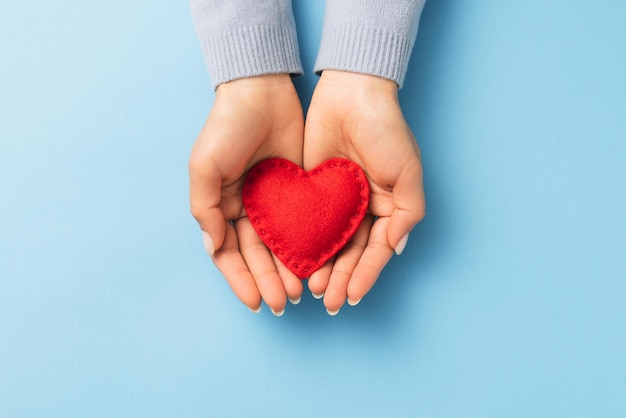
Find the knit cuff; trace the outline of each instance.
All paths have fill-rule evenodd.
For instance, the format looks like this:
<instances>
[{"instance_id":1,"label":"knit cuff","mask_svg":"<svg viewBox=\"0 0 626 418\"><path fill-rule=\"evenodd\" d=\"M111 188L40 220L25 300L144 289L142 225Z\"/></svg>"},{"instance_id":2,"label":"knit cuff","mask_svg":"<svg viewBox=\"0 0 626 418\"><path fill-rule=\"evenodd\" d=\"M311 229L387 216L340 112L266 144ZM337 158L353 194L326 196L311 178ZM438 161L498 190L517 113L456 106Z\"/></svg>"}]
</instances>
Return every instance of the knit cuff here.
<instances>
[{"instance_id":1,"label":"knit cuff","mask_svg":"<svg viewBox=\"0 0 626 418\"><path fill-rule=\"evenodd\" d=\"M342 70L373 75L395 81L402 88L413 45L414 39L394 33L353 24L340 26L325 26L317 59L314 68L316 73L320 74L324 69Z\"/></svg>"},{"instance_id":2,"label":"knit cuff","mask_svg":"<svg viewBox=\"0 0 626 418\"><path fill-rule=\"evenodd\" d=\"M299 53L296 30L292 27L262 26L260 27L247 27L239 28L229 32L214 34L199 34L200 43L211 80L214 89L222 83L241 78L261 75L286 73L293 75L301 75L303 71Z\"/></svg>"}]
</instances>

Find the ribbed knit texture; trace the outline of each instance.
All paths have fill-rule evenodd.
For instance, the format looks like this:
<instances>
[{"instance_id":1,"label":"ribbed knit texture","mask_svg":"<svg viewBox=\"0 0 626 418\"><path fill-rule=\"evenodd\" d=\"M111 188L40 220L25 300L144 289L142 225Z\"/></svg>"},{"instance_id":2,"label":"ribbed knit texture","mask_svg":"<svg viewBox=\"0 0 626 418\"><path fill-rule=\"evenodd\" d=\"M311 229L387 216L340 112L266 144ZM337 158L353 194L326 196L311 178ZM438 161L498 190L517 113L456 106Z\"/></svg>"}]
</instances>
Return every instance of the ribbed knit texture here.
<instances>
[{"instance_id":1,"label":"ribbed knit texture","mask_svg":"<svg viewBox=\"0 0 626 418\"><path fill-rule=\"evenodd\" d=\"M246 77L278 73L299 74L303 72L299 54L295 24L289 0L191 0L191 10L194 23L211 80L214 88L225 82Z\"/></svg>"},{"instance_id":2,"label":"ribbed knit texture","mask_svg":"<svg viewBox=\"0 0 626 418\"><path fill-rule=\"evenodd\" d=\"M395 81L400 87L402 86L417 33L421 12L426 0L327 0L321 44L314 69L318 73L326 69L342 70L374 75Z\"/></svg>"},{"instance_id":3,"label":"ribbed knit texture","mask_svg":"<svg viewBox=\"0 0 626 418\"><path fill-rule=\"evenodd\" d=\"M214 87L231 80L258 75L279 73L302 74L296 31L290 0L191 0L192 16L211 79ZM375 75L392 80L402 86L417 33L420 15L426 0L327 0L321 44L314 70L318 73L326 69L342 70Z\"/></svg>"}]
</instances>

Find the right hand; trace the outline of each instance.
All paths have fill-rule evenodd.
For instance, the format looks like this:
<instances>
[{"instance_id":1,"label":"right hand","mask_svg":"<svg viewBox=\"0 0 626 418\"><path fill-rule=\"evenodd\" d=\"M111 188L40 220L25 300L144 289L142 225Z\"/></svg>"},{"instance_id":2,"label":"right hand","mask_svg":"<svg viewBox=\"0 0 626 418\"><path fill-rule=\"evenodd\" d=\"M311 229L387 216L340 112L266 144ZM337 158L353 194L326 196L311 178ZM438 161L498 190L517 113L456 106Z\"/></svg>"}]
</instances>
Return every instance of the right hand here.
<instances>
[{"instance_id":1,"label":"right hand","mask_svg":"<svg viewBox=\"0 0 626 418\"><path fill-rule=\"evenodd\" d=\"M246 78L222 84L217 88L214 105L193 147L189 161L190 193L190 208L202 231L206 250L239 299L252 310L256 312L261 308L261 300L265 301L275 315L281 315L285 308L287 298L294 302L299 300L303 290L302 282L277 259L261 241L246 216L241 197L244 179L249 169L260 160L278 157L287 159L302 167L303 131L304 125L302 108L290 77L287 73Z\"/></svg>"}]
</instances>

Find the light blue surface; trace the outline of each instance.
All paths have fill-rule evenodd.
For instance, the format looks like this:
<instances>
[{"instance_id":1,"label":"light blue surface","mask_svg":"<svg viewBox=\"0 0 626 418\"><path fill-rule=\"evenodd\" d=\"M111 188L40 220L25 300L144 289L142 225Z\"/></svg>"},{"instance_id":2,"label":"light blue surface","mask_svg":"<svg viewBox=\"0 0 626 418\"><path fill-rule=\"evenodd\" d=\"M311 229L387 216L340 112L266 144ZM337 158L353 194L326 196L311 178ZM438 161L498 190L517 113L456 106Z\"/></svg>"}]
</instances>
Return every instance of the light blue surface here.
<instances>
[{"instance_id":1,"label":"light blue surface","mask_svg":"<svg viewBox=\"0 0 626 418\"><path fill-rule=\"evenodd\" d=\"M515 2L432 0L426 5L406 84L401 93L402 107L423 148L429 214L413 233L405 253L392 261L369 296L357 308L345 308L333 318L308 293L280 319L266 310L255 316L237 301L202 249L200 234L187 209L186 158L213 100L186 2L158 1L52 2L34 1L4 4L0 24L0 417L293 417L297 416L536 417L624 417L626 404L626 2L535 1ZM296 82L306 104L316 81L311 72L319 40L323 3L294 1L306 76Z\"/></svg>"}]
</instances>

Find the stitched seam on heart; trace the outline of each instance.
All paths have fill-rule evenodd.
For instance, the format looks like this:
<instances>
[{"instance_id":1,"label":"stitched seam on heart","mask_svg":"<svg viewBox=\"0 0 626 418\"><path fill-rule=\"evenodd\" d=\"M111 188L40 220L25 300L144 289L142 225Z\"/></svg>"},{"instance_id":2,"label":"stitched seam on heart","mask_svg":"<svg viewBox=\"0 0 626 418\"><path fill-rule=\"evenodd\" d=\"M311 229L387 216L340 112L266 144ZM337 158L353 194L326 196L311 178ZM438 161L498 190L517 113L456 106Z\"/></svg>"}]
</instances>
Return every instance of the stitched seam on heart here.
<instances>
[{"instance_id":1,"label":"stitched seam on heart","mask_svg":"<svg viewBox=\"0 0 626 418\"><path fill-rule=\"evenodd\" d=\"M301 278L307 277L309 273L317 270L346 244L356 232L366 213L369 197L369 185L366 178L361 181L361 168L355 163L346 160L332 159L313 169L310 173L293 166L285 160L275 161L267 160L256 167L249 173L249 183L253 183L259 175L265 171L267 165L269 169L275 169L278 163L278 169L289 170L298 177L307 178L311 175L318 175L327 169L335 168L339 165L353 174L357 179L360 187L359 202L355 212L349 219L347 227L341 230L338 239L317 258L313 263L302 266L296 262L292 263L293 255L289 255L276 241L274 237L266 231L267 225L259 219L259 214L254 206L246 204L246 210L255 229L264 243L271 243L271 251L284 263L287 268ZM247 189L246 198L252 197Z\"/></svg>"},{"instance_id":2,"label":"stitched seam on heart","mask_svg":"<svg viewBox=\"0 0 626 418\"><path fill-rule=\"evenodd\" d=\"M306 267L302 267L297 263L291 263L292 257L290 256L284 260L279 256L285 254L284 250L278 245L272 236L268 234L256 211L251 205L248 209L255 214L251 222L259 228L255 228L259 233L263 242L271 242L274 251L278 252L277 256L290 270L305 273L304 275L298 274L299 277L305 276L311 269L316 270L345 245L358 229L358 225L355 226L355 221L360 223L365 215L365 211L361 217L364 203L366 204L369 192L365 187L363 182L358 182L361 190L358 211L351 216L348 226L342 230L338 239L327 249L324 252L327 256L318 257L313 264ZM335 168L337 164L330 162L320 167L316 168L311 174L317 175L321 173L327 168ZM295 168L289 168L293 173L307 179L309 174ZM356 178L361 177L358 169L351 169ZM287 169L288 167L284 162L280 162L278 168ZM348 168L349 164L345 162L341 163L342 168ZM264 172L264 167L259 167L258 174ZM275 168L274 162L268 164L269 168ZM254 180L255 174L251 180Z\"/></svg>"}]
</instances>

